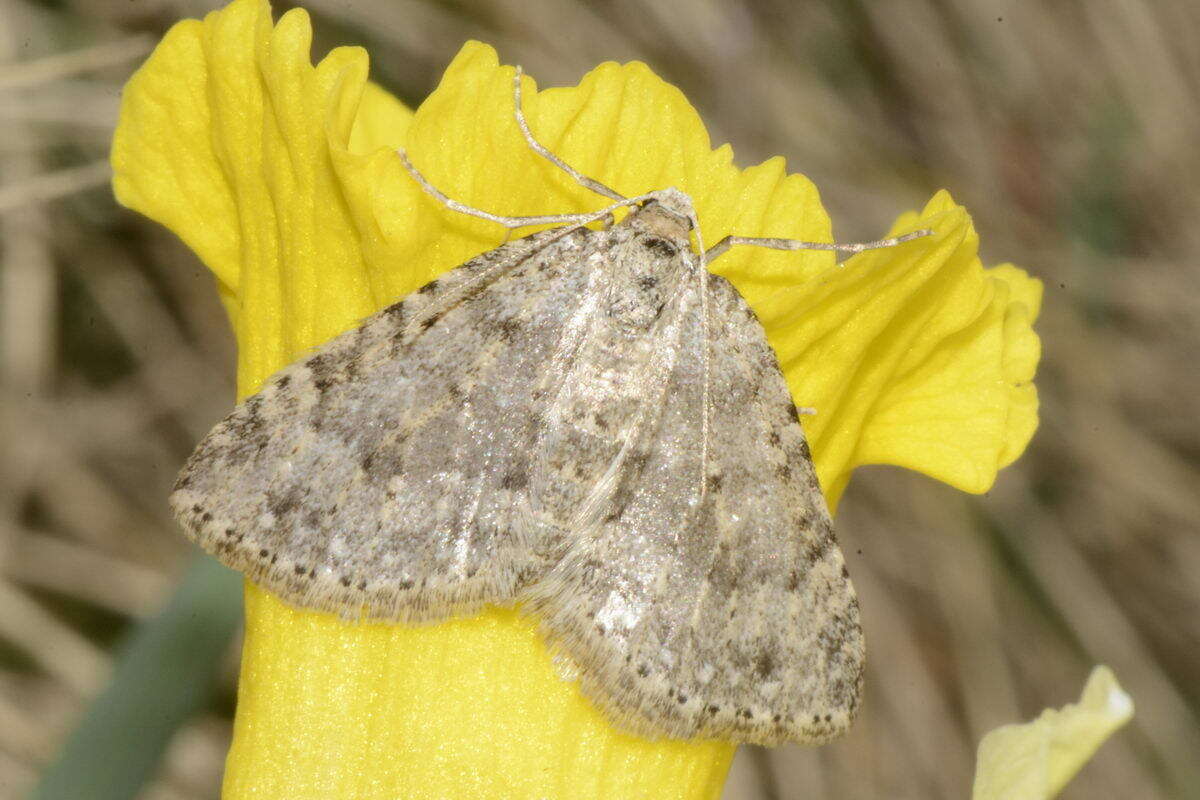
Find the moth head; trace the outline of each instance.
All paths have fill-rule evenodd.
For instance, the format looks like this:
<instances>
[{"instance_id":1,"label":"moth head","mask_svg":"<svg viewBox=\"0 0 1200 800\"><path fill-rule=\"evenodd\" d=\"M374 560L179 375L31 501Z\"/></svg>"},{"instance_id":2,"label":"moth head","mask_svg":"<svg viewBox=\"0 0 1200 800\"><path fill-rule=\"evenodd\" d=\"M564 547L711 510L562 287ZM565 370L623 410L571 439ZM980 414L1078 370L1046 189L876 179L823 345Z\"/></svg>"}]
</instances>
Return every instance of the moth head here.
<instances>
[{"instance_id":1,"label":"moth head","mask_svg":"<svg viewBox=\"0 0 1200 800\"><path fill-rule=\"evenodd\" d=\"M694 212L690 198L683 192L673 187L653 192L630 218L630 224L637 229L677 242L681 240L686 243L693 225Z\"/></svg>"},{"instance_id":2,"label":"moth head","mask_svg":"<svg viewBox=\"0 0 1200 800\"><path fill-rule=\"evenodd\" d=\"M657 207L663 212L675 216L686 230L691 230L695 213L691 199L687 194L675 187L669 187L651 193L649 198L642 204L643 208Z\"/></svg>"}]
</instances>

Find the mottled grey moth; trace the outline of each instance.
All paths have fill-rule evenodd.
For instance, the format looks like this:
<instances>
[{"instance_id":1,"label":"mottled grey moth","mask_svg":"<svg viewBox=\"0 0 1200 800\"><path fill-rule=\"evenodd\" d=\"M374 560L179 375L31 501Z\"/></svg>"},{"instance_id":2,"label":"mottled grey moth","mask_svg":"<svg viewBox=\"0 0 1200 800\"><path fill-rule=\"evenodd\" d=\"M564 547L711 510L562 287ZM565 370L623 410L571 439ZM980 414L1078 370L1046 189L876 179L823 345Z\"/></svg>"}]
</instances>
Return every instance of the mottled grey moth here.
<instances>
[{"instance_id":1,"label":"mottled grey moth","mask_svg":"<svg viewBox=\"0 0 1200 800\"><path fill-rule=\"evenodd\" d=\"M825 741L846 729L859 703L865 657L858 606L787 385L755 314L729 282L707 272L705 264L732 244L852 250L895 244L897 239L851 246L731 237L705 253L689 197L672 188L629 199L573 170L535 141L521 112L519 71L515 81L515 116L531 146L587 186L617 201L596 214L505 218L455 203L433 188L400 153L414 180L452 208L510 226L551 222L563 225L504 244L452 270L274 375L202 439L178 477L171 505L192 539L224 562L296 606L358 618L420 623L517 603L538 616L549 639L577 666L583 690L616 724L641 735L716 738L762 743ZM617 224L609 214L623 205L632 210Z\"/></svg>"}]
</instances>

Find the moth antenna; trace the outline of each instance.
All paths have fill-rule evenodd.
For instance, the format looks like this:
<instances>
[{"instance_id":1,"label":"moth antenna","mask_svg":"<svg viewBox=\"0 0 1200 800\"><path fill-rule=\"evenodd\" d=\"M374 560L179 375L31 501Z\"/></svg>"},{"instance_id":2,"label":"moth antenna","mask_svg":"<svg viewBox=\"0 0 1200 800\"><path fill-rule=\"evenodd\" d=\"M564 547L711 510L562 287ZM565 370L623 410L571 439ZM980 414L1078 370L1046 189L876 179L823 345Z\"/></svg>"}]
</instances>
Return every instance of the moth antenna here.
<instances>
[{"instance_id":1,"label":"moth antenna","mask_svg":"<svg viewBox=\"0 0 1200 800\"><path fill-rule=\"evenodd\" d=\"M727 236L711 248L705 254L706 261L712 261L734 246L755 246L786 251L807 250L833 251L853 254L867 250L891 247L910 241L932 235L933 229L921 229L904 235L865 242L849 243L836 243L814 242L777 238L769 238L734 236Z\"/></svg>"},{"instance_id":2,"label":"moth antenna","mask_svg":"<svg viewBox=\"0 0 1200 800\"><path fill-rule=\"evenodd\" d=\"M416 169L409 159L404 148L400 148L396 151L403 166L423 190L443 205L454 211L497 223L510 230L530 225L551 224L567 224L571 223L584 224L602 218L605 213L610 213L612 209L605 209L601 212L593 212L578 214L527 216L504 216L473 207L448 197L438 189Z\"/></svg>"},{"instance_id":3,"label":"moth antenna","mask_svg":"<svg viewBox=\"0 0 1200 800\"><path fill-rule=\"evenodd\" d=\"M411 162L404 148L398 148L396 152L404 168L425 192L451 210L500 224L510 231L525 226L546 224L557 225L571 225L570 230L601 220L607 228L612 224L613 212L620 208L631 207L652 199L657 199L660 193L654 191L628 198L618 196L619 200L597 211L573 214L525 216L510 216L500 215L470 206L447 196L435 187Z\"/></svg>"},{"instance_id":4,"label":"moth antenna","mask_svg":"<svg viewBox=\"0 0 1200 800\"><path fill-rule=\"evenodd\" d=\"M584 175L573 168L536 140L525 118L522 107L522 98L521 79L523 72L521 65L516 65L513 82L514 104L514 116L529 146L537 153L568 174L579 184L596 193L618 201L625 200L625 197L597 180Z\"/></svg>"}]
</instances>

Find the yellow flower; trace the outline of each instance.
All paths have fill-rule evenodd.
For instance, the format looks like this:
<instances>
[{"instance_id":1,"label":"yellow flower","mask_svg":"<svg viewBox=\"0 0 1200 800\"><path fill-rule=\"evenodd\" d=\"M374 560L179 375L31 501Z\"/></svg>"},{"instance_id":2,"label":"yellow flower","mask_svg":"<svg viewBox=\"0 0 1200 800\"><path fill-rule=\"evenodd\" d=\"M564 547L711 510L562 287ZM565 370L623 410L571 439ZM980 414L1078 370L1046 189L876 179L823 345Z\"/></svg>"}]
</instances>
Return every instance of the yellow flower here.
<instances>
[{"instance_id":1,"label":"yellow flower","mask_svg":"<svg viewBox=\"0 0 1200 800\"><path fill-rule=\"evenodd\" d=\"M1123 691L1109 667L1098 666L1091 673L1078 704L1069 704L1060 710L1048 709L1030 723L1004 726L987 734L980 744L972 799L977 800L1048 800L1056 795L1112 733L1129 721L1133 714L1133 700Z\"/></svg>"},{"instance_id":2,"label":"yellow flower","mask_svg":"<svg viewBox=\"0 0 1200 800\"><path fill-rule=\"evenodd\" d=\"M420 191L393 155L402 144L428 179L452 197L499 214L529 215L593 210L606 204L528 150L512 118L511 75L487 45L467 43L415 115L369 81L366 52L338 47L313 68L309 17L295 9L273 24L266 2L238 0L219 12L175 25L127 86L112 154L118 200L175 230L212 270L238 339L238 394L247 396L272 372L442 272L503 241L497 225L449 212ZM491 610L476 617L423 627L347 623L329 615L293 609L252 585L246 585L247 628L234 741L225 772L225 797L350 798L441 797L717 797L734 749L725 742L641 740L616 731L556 671L532 621L513 610ZM734 282L761 317L799 404L819 409L804 422L827 499L835 506L855 465L901 463L969 491L982 491L1024 447L1037 423L1033 374L1039 343L1030 326L1038 311L1040 284L1012 266L983 269L969 216L942 192L921 212L900 218L896 231L931 226L937 236L896 249L861 255L839 269L828 253L734 249L711 266ZM713 151L703 125L683 95L639 63L597 66L577 87L536 92L527 78L525 111L538 138L573 166L629 196L674 184L692 196L708 243L730 233L830 241L830 224L812 184L776 159L741 171L727 145Z\"/></svg>"}]
</instances>

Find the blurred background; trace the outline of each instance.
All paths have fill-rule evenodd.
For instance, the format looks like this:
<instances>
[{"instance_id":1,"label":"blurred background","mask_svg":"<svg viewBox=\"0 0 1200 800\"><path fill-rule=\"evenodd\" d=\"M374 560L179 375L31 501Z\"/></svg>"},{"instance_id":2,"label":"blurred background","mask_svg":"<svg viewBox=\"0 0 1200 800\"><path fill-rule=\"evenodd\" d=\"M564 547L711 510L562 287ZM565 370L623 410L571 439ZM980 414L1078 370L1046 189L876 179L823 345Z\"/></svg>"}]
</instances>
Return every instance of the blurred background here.
<instances>
[{"instance_id":1,"label":"blurred background","mask_svg":"<svg viewBox=\"0 0 1200 800\"><path fill-rule=\"evenodd\" d=\"M981 234L984 263L1014 261L1045 281L1040 429L1025 455L982 497L967 496L915 474L884 468L861 470L842 504L838 533L862 600L870 652L866 709L849 735L826 748L741 749L725 798L967 798L977 742L986 731L1076 699L1092 664L1109 663L1136 702L1137 714L1066 789L1065 798L1200 798L1200 403L1200 101L1200 3L1139 1L867 0L639 2L624 0L310 0L318 58L334 45L363 44L371 51L372 77L415 107L467 37L488 41L546 85L573 84L598 61L641 59L687 93L718 143L730 141L742 166L779 154L819 185L841 241L876 237L895 216L945 187L970 209ZM218 5L184 0L0 0L0 766L0 798L55 797L103 739L128 737L128 760L104 764L110 783L78 797L216 798L234 708L240 592L238 578L189 551L164 500L182 458L233 402L233 343L208 275L194 256L166 230L116 206L108 186L107 150L123 84L171 23Z\"/></svg>"}]
</instances>

